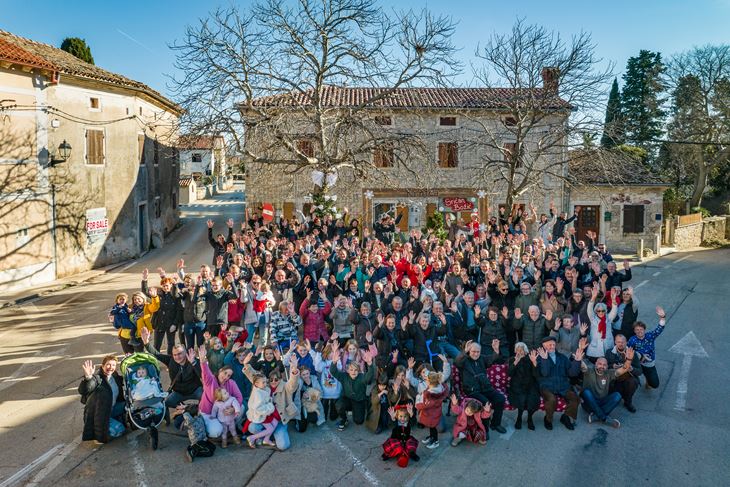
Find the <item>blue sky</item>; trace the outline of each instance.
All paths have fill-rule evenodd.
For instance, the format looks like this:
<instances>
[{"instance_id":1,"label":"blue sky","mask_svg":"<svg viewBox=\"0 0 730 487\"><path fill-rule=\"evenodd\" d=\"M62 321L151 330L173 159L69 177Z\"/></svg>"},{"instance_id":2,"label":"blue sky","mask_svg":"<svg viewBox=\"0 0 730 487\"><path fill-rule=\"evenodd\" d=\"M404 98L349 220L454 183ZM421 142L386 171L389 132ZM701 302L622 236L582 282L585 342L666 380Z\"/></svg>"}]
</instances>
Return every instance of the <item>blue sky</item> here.
<instances>
[{"instance_id":1,"label":"blue sky","mask_svg":"<svg viewBox=\"0 0 730 487\"><path fill-rule=\"evenodd\" d=\"M396 0L381 3L385 6L420 8L426 6L435 13L451 15L459 24L453 42L462 49L459 55L466 64L471 59L476 45L494 31L507 32L517 17L525 17L527 22L541 24L566 36L585 30L592 34L600 57L617 63L617 75L622 72L628 57L637 54L640 49L659 51L665 56L699 45L730 43L730 0L615 0L608 2L572 1L437 0L423 1ZM91 47L97 65L145 83L167 95L165 73L173 73L174 54L167 48L168 44L182 38L186 25L195 23L218 5L228 6L231 2L199 0L108 1L48 0L0 0L0 29L57 46L66 35L85 38ZM245 0L233 3L245 6L252 2Z\"/></svg>"}]
</instances>

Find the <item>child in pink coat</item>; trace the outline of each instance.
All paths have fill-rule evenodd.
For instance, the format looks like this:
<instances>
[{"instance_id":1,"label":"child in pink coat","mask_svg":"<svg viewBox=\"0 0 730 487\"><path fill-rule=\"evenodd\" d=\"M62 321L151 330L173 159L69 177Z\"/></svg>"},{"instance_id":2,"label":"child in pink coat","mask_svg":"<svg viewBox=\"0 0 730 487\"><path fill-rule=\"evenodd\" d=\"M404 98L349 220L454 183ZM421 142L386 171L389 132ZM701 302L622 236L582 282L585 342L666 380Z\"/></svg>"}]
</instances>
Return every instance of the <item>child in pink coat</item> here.
<instances>
[{"instance_id":1,"label":"child in pink coat","mask_svg":"<svg viewBox=\"0 0 730 487\"><path fill-rule=\"evenodd\" d=\"M222 448L227 448L227 438L229 432L232 436L233 440L236 445L240 445L241 441L236 432L236 427L235 423L236 417L241 413L241 406L237 399L228 393L227 389L221 388L215 389L215 397L216 401L213 405L211 412L211 416L217 418L223 426L223 430L221 438L221 444ZM233 408L233 414L227 413L228 408Z\"/></svg>"},{"instance_id":2,"label":"child in pink coat","mask_svg":"<svg viewBox=\"0 0 730 487\"><path fill-rule=\"evenodd\" d=\"M308 298L303 301L299 310L299 315L302 319L303 323L303 333L304 339L309 340L313 345L322 338L326 342L329 338L329 333L326 326L325 319L329 314L331 309L331 304L326 300L323 308L319 308L316 301L311 303Z\"/></svg>"},{"instance_id":3,"label":"child in pink coat","mask_svg":"<svg viewBox=\"0 0 730 487\"><path fill-rule=\"evenodd\" d=\"M456 417L456 421L453 428L453 439L451 445L456 446L464 439L481 445L485 445L487 441L486 430L483 420L490 418L492 413L490 404L483 405L478 401L474 399L467 399L460 404L455 394L451 394L451 411Z\"/></svg>"}]
</instances>

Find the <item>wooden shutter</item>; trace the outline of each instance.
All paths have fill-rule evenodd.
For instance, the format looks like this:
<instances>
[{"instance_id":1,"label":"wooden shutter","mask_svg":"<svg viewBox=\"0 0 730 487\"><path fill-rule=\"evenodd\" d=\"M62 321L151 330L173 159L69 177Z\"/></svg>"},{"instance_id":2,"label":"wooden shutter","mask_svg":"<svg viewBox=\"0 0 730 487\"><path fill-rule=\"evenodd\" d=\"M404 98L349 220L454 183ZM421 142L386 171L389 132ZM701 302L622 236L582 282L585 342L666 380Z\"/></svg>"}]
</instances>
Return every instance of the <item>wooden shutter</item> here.
<instances>
[{"instance_id":1,"label":"wooden shutter","mask_svg":"<svg viewBox=\"0 0 730 487\"><path fill-rule=\"evenodd\" d=\"M409 206L404 206L397 209L395 214L398 215L402 214L402 218L397 226L401 232L408 232L409 228Z\"/></svg>"},{"instance_id":2,"label":"wooden shutter","mask_svg":"<svg viewBox=\"0 0 730 487\"><path fill-rule=\"evenodd\" d=\"M143 134L138 134L138 146L139 164L141 165L145 165L145 150L144 152L145 138L146 136Z\"/></svg>"},{"instance_id":3,"label":"wooden shutter","mask_svg":"<svg viewBox=\"0 0 730 487\"><path fill-rule=\"evenodd\" d=\"M644 205L625 205L623 209L623 233L644 233Z\"/></svg>"},{"instance_id":4,"label":"wooden shutter","mask_svg":"<svg viewBox=\"0 0 730 487\"><path fill-rule=\"evenodd\" d=\"M314 151L313 142L308 139L301 139L297 141L297 149L307 157L314 157Z\"/></svg>"},{"instance_id":5,"label":"wooden shutter","mask_svg":"<svg viewBox=\"0 0 730 487\"><path fill-rule=\"evenodd\" d=\"M284 202L283 205L283 217L289 220L291 220L294 215L294 209L295 211L294 203L292 202Z\"/></svg>"},{"instance_id":6,"label":"wooden shutter","mask_svg":"<svg viewBox=\"0 0 730 487\"><path fill-rule=\"evenodd\" d=\"M449 143L448 146L449 152L448 163L448 167L453 168L458 166L458 143Z\"/></svg>"},{"instance_id":7,"label":"wooden shutter","mask_svg":"<svg viewBox=\"0 0 730 487\"><path fill-rule=\"evenodd\" d=\"M448 143L439 143L438 148L438 159L440 167L448 167Z\"/></svg>"},{"instance_id":8,"label":"wooden shutter","mask_svg":"<svg viewBox=\"0 0 730 487\"><path fill-rule=\"evenodd\" d=\"M99 165L104 163L104 134L103 130L91 129L86 129L86 163L92 165Z\"/></svg>"},{"instance_id":9,"label":"wooden shutter","mask_svg":"<svg viewBox=\"0 0 730 487\"><path fill-rule=\"evenodd\" d=\"M428 203L426 206L426 218L430 217L435 213L437 206L436 204L432 203ZM424 225L425 227L425 222Z\"/></svg>"}]
</instances>

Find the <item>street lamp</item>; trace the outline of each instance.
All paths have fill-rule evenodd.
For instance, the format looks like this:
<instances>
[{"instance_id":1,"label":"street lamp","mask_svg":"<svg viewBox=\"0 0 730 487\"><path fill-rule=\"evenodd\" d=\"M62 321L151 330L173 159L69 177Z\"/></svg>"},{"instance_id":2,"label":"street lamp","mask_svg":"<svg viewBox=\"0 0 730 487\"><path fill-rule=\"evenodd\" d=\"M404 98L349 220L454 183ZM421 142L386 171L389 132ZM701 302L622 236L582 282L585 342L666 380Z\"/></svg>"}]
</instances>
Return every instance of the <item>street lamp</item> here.
<instances>
[{"instance_id":1,"label":"street lamp","mask_svg":"<svg viewBox=\"0 0 730 487\"><path fill-rule=\"evenodd\" d=\"M58 278L57 262L57 245L56 222L56 201L55 194L56 192L55 183L51 180L51 208L52 212L51 227L53 251L54 277ZM64 139L62 143L59 146L56 154L49 154L50 158L48 166L52 168L59 164L67 162L70 157L72 148L70 144Z\"/></svg>"}]
</instances>

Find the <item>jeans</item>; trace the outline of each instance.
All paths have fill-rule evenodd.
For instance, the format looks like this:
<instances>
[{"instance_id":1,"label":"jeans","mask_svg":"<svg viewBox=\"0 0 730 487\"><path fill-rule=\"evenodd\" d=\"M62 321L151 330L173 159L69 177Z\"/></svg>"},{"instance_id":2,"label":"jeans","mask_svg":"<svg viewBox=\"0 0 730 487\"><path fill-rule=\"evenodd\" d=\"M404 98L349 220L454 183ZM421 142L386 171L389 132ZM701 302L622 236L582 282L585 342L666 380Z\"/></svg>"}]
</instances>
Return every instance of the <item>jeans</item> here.
<instances>
[{"instance_id":1,"label":"jeans","mask_svg":"<svg viewBox=\"0 0 730 487\"><path fill-rule=\"evenodd\" d=\"M185 323L184 328L185 344L187 349L194 347L198 347L204 344L204 339L203 335L206 327L206 322L188 322L190 323Z\"/></svg>"},{"instance_id":2,"label":"jeans","mask_svg":"<svg viewBox=\"0 0 730 487\"><path fill-rule=\"evenodd\" d=\"M646 379L648 385L653 388L658 388L660 383L657 371L655 366L649 367L642 365L641 367L644 375Z\"/></svg>"},{"instance_id":3,"label":"jeans","mask_svg":"<svg viewBox=\"0 0 730 487\"><path fill-rule=\"evenodd\" d=\"M621 395L617 392L611 393L602 398L597 398L591 389L584 389L580 396L583 398L583 408L588 412L594 413L601 421L605 421L611 412L622 400Z\"/></svg>"},{"instance_id":4,"label":"jeans","mask_svg":"<svg viewBox=\"0 0 730 487\"><path fill-rule=\"evenodd\" d=\"M124 433L125 429L124 425L125 407L125 402L118 402L113 405L112 410L110 417L109 432L110 437L115 438L119 437Z\"/></svg>"},{"instance_id":5,"label":"jeans","mask_svg":"<svg viewBox=\"0 0 730 487\"><path fill-rule=\"evenodd\" d=\"M203 391L203 387L198 387L193 394L187 395L179 394L181 393L173 391L166 397L165 404L167 408L175 408L184 401L189 400L198 400L202 397Z\"/></svg>"},{"instance_id":6,"label":"jeans","mask_svg":"<svg viewBox=\"0 0 730 487\"><path fill-rule=\"evenodd\" d=\"M248 335L245 342L253 343L254 335L257 328L259 332L259 342L261 347L265 346L268 341L269 337L269 328L267 323L246 323L246 328Z\"/></svg>"},{"instance_id":7,"label":"jeans","mask_svg":"<svg viewBox=\"0 0 730 487\"><path fill-rule=\"evenodd\" d=\"M449 358L455 359L460 353L460 351L457 347L452 344L448 342L439 342L440 348L442 353Z\"/></svg>"},{"instance_id":8,"label":"jeans","mask_svg":"<svg viewBox=\"0 0 730 487\"><path fill-rule=\"evenodd\" d=\"M164 331L154 330L154 348L159 351L161 351L161 347L164 339L167 338L167 354L171 356L172 354L172 350L175 344L175 332L170 332L169 329Z\"/></svg>"},{"instance_id":9,"label":"jeans","mask_svg":"<svg viewBox=\"0 0 730 487\"><path fill-rule=\"evenodd\" d=\"M277 448L282 451L286 450L290 448L291 444L288 432L287 425L280 421L273 433L274 440ZM249 433L254 434L261 432L265 428L260 424L250 423L248 430Z\"/></svg>"}]
</instances>

